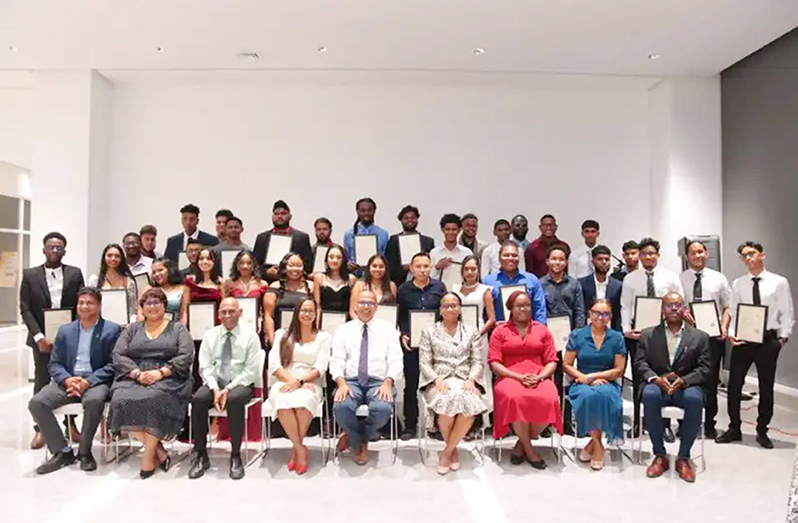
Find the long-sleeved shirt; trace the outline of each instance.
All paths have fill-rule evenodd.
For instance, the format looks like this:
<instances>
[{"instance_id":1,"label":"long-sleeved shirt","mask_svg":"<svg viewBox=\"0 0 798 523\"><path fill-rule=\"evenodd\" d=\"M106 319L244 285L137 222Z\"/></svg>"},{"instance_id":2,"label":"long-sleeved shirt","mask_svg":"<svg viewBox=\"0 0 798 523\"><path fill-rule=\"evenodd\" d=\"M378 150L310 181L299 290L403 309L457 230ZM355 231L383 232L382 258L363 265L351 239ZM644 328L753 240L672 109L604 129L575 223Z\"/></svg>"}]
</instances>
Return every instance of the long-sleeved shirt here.
<instances>
[{"instance_id":1,"label":"long-sleeved shirt","mask_svg":"<svg viewBox=\"0 0 798 523\"><path fill-rule=\"evenodd\" d=\"M567 243L561 240L555 236L549 239L543 236L541 236L530 243L526 249L522 254L525 260L526 271L533 274L538 277L546 275L548 271L548 267L546 263L546 253L549 247L556 244L564 246L566 250L566 255L570 255L570 248Z\"/></svg>"},{"instance_id":2,"label":"long-sleeved shirt","mask_svg":"<svg viewBox=\"0 0 798 523\"><path fill-rule=\"evenodd\" d=\"M349 228L344 235L344 247L349 261L353 263L356 259L355 246L355 242L354 238L355 234L360 235L364 235L373 234L377 235L377 242L378 252L384 256L389 237L388 232L380 227L373 223L367 226L358 223L356 232L353 228Z\"/></svg>"},{"instance_id":3,"label":"long-sleeved shirt","mask_svg":"<svg viewBox=\"0 0 798 523\"><path fill-rule=\"evenodd\" d=\"M425 310L438 311L440 305L441 299L446 292L445 285L438 280L430 279L428 284L423 288L418 287L413 280L406 282L399 287L397 293L397 301L399 308L399 323L400 329L403 334L410 335L410 310Z\"/></svg>"},{"instance_id":4,"label":"long-sleeved shirt","mask_svg":"<svg viewBox=\"0 0 798 523\"><path fill-rule=\"evenodd\" d=\"M499 256L501 249L501 244L498 242L494 242L483 249L481 260L481 275L483 282L486 276L499 272L501 265ZM519 249L519 263L518 270L522 272L526 270L524 255L524 251Z\"/></svg>"},{"instance_id":5,"label":"long-sleeved shirt","mask_svg":"<svg viewBox=\"0 0 798 523\"><path fill-rule=\"evenodd\" d=\"M483 253L488 244L483 241L475 236L473 245L467 245L464 240L464 236L461 234L458 240L458 243L468 248L472 251L474 255L478 257L481 261Z\"/></svg>"},{"instance_id":6,"label":"long-sleeved shirt","mask_svg":"<svg viewBox=\"0 0 798 523\"><path fill-rule=\"evenodd\" d=\"M647 297L647 272L642 266L637 270L628 274L623 281L623 285L621 297L621 306L622 328L624 332L631 331L636 297L638 296ZM684 297L684 291L678 275L666 269L655 267L652 272L655 293L655 297L663 298L667 293L676 292Z\"/></svg>"},{"instance_id":7,"label":"long-sleeved shirt","mask_svg":"<svg viewBox=\"0 0 798 523\"><path fill-rule=\"evenodd\" d=\"M594 273L594 270L592 262L592 248L583 245L573 250L568 257L568 275L578 279Z\"/></svg>"},{"instance_id":8,"label":"long-sleeved shirt","mask_svg":"<svg viewBox=\"0 0 798 523\"><path fill-rule=\"evenodd\" d=\"M44 270L47 287L50 295L51 307L55 309L61 308L61 301L64 282L63 267L61 266L54 268L47 268L45 265ZM40 332L34 335L33 338L35 342L45 338L44 334ZM44 327L42 324L42 331Z\"/></svg>"},{"instance_id":9,"label":"long-sleeved shirt","mask_svg":"<svg viewBox=\"0 0 798 523\"><path fill-rule=\"evenodd\" d=\"M545 293L547 312L547 316L562 316L566 315L570 316L572 330L584 326L586 322L586 317L583 290L581 285L577 279L569 275L564 275L560 282L555 282L548 274L540 279L540 283Z\"/></svg>"},{"instance_id":10,"label":"long-sleeved shirt","mask_svg":"<svg viewBox=\"0 0 798 523\"><path fill-rule=\"evenodd\" d=\"M434 248L430 251L431 265L431 278L440 279L443 271L436 269L435 266L441 259L449 257L454 262L461 264L466 257L472 255L472 251L468 248L459 244L456 244L454 250L449 250L444 244ZM448 270L452 270L450 267Z\"/></svg>"},{"instance_id":11,"label":"long-sleeved shirt","mask_svg":"<svg viewBox=\"0 0 798 523\"><path fill-rule=\"evenodd\" d=\"M794 321L794 308L788 279L774 273L763 270L757 277L760 277L759 286L761 305L768 307L766 330L776 330L779 338L789 338L792 332ZM753 304L753 275L749 273L734 280L732 287L730 306L731 322L729 329L729 334L734 337L736 330L737 304Z\"/></svg>"},{"instance_id":12,"label":"long-sleeved shirt","mask_svg":"<svg viewBox=\"0 0 798 523\"><path fill-rule=\"evenodd\" d=\"M74 369L74 375L84 377L90 375L93 370L91 364L91 346L93 335L96 325L96 323L86 330L80 324L79 329L78 346Z\"/></svg>"},{"instance_id":13,"label":"long-sleeved shirt","mask_svg":"<svg viewBox=\"0 0 798 523\"><path fill-rule=\"evenodd\" d=\"M348 379L354 379L358 377L358 370L364 325L368 326L368 377L383 380L387 377L391 378L395 384L403 375L403 354L399 340L399 334L394 325L386 321L373 318L366 324L357 318L345 323L336 330L332 345L332 353L329 364L329 370L332 377L336 380L341 377Z\"/></svg>"},{"instance_id":14,"label":"long-sleeved shirt","mask_svg":"<svg viewBox=\"0 0 798 523\"><path fill-rule=\"evenodd\" d=\"M546 301L545 294L538 279L535 275L525 272L519 271L511 278L501 270L498 272L487 276L482 282L492 288L492 292L496 317L498 321L505 320L504 315L504 309L501 297L501 287L509 285L525 285L532 304L532 319L540 323L545 325L547 316Z\"/></svg>"},{"instance_id":15,"label":"long-sleeved shirt","mask_svg":"<svg viewBox=\"0 0 798 523\"><path fill-rule=\"evenodd\" d=\"M254 330L240 324L230 331L222 325L215 326L206 332L201 343L199 351L199 372L204 382L211 390L220 388L218 372L221 364L223 348L226 334L232 332L231 346L232 350L231 369L231 380L224 388L229 390L238 385L247 386L254 384L255 378L260 370L260 357L261 345L257 334Z\"/></svg>"},{"instance_id":16,"label":"long-sleeved shirt","mask_svg":"<svg viewBox=\"0 0 798 523\"><path fill-rule=\"evenodd\" d=\"M697 301L694 294L694 290L697 277L696 274L701 274L701 301L714 301L718 308L719 313L729 307L731 298L731 288L727 279L722 273L708 268L705 268L698 272L691 269L683 271L680 275L680 281L684 290L684 296L686 304Z\"/></svg>"}]
</instances>

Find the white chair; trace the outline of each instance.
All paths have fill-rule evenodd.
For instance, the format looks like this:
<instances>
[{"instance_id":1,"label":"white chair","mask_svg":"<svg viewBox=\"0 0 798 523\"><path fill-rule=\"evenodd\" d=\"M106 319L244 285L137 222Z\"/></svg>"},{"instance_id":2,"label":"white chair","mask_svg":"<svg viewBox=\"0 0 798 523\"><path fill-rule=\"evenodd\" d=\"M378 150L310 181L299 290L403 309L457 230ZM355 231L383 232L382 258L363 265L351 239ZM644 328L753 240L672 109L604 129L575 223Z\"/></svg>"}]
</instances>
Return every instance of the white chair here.
<instances>
[{"instance_id":1,"label":"white chair","mask_svg":"<svg viewBox=\"0 0 798 523\"><path fill-rule=\"evenodd\" d=\"M398 434L398 420L396 414L396 400L394 399L391 403L391 413L389 422L390 430L390 439L392 450L392 458L391 463L395 464L398 454L399 441ZM356 408L355 415L360 418L366 418L369 414L369 409L368 404L365 403ZM335 445L340 433L336 429L338 425L333 414L333 441L332 445ZM338 457L337 447L334 456Z\"/></svg>"},{"instance_id":2,"label":"white chair","mask_svg":"<svg viewBox=\"0 0 798 523\"><path fill-rule=\"evenodd\" d=\"M701 455L691 458L691 461L700 460L701 466L697 473L706 471L705 450L704 425L704 411L702 407L701 415L701 419L699 427L699 435L701 443ZM684 415L684 409L674 406L667 406L662 408L661 412L663 419L667 419L673 421L677 421L683 419ZM638 459L640 464L643 465L642 452L642 445L644 426L644 406L641 401L640 408L641 423L638 438Z\"/></svg>"},{"instance_id":3,"label":"white chair","mask_svg":"<svg viewBox=\"0 0 798 523\"><path fill-rule=\"evenodd\" d=\"M83 416L83 405L79 402L74 402L62 406L53 410L53 414L57 419L66 416ZM110 445L104 439L104 435L101 439L103 450L103 462L108 464L111 460L108 455ZM68 425L66 432L67 440L70 446L78 442L72 441L72 436L71 425ZM114 461L119 462L119 451L118 438L114 438L114 448L115 452ZM103 418L107 419L110 406L110 402L106 401L103 408ZM47 445L45 445L45 459L49 458L49 451Z\"/></svg>"},{"instance_id":4,"label":"white chair","mask_svg":"<svg viewBox=\"0 0 798 523\"><path fill-rule=\"evenodd\" d=\"M420 405L419 406L418 445L420 457L423 464L427 465L427 458L429 453L428 446L427 413L427 405L423 393L420 389L418 395ZM479 430L480 432L480 437L474 440L474 447L471 452L476 456L480 466L484 466L485 434L486 427L490 424L489 418L492 408L481 414L482 424Z\"/></svg>"}]
</instances>

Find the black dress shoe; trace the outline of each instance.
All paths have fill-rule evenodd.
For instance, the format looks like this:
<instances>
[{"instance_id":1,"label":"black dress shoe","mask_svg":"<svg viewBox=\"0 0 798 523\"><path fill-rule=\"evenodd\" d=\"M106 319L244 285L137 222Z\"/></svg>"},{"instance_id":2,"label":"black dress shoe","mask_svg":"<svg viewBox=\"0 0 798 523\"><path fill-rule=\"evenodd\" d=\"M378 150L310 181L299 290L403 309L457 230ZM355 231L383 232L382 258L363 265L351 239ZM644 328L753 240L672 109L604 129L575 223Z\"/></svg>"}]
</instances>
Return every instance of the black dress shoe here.
<instances>
[{"instance_id":1,"label":"black dress shoe","mask_svg":"<svg viewBox=\"0 0 798 523\"><path fill-rule=\"evenodd\" d=\"M534 468L538 470L543 470L547 468L547 466L546 462L542 459L535 461L530 460L526 457L526 461Z\"/></svg>"},{"instance_id":2,"label":"black dress shoe","mask_svg":"<svg viewBox=\"0 0 798 523\"><path fill-rule=\"evenodd\" d=\"M166 458L157 466L164 472L168 472L171 466L171 457L167 454Z\"/></svg>"},{"instance_id":3,"label":"black dress shoe","mask_svg":"<svg viewBox=\"0 0 798 523\"><path fill-rule=\"evenodd\" d=\"M415 428L409 427L405 427L403 431L401 432L400 439L403 441L408 441L414 438L416 435L417 430Z\"/></svg>"},{"instance_id":4,"label":"black dress shoe","mask_svg":"<svg viewBox=\"0 0 798 523\"><path fill-rule=\"evenodd\" d=\"M381 436L379 433L375 433L369 440L371 442L377 442L381 440Z\"/></svg>"},{"instance_id":5,"label":"black dress shoe","mask_svg":"<svg viewBox=\"0 0 798 523\"><path fill-rule=\"evenodd\" d=\"M47 474L68 466L75 462L75 456L71 450L68 452L59 452L50 457L47 461L36 469L36 474Z\"/></svg>"},{"instance_id":6,"label":"black dress shoe","mask_svg":"<svg viewBox=\"0 0 798 523\"><path fill-rule=\"evenodd\" d=\"M544 438L548 438L552 436L552 431L550 426L546 426L540 434L540 437Z\"/></svg>"},{"instance_id":7,"label":"black dress shoe","mask_svg":"<svg viewBox=\"0 0 798 523\"><path fill-rule=\"evenodd\" d=\"M704 431L704 438L713 440L717 438L718 434L717 430L713 427L706 427Z\"/></svg>"},{"instance_id":8,"label":"black dress shoe","mask_svg":"<svg viewBox=\"0 0 798 523\"><path fill-rule=\"evenodd\" d=\"M231 456L230 468L230 472L229 474L231 479L236 480L243 478L245 474L245 469L240 454Z\"/></svg>"},{"instance_id":9,"label":"black dress shoe","mask_svg":"<svg viewBox=\"0 0 798 523\"><path fill-rule=\"evenodd\" d=\"M757 443L762 447L766 449L773 449L774 447L772 440L768 436L767 434L763 433L758 433L756 437Z\"/></svg>"},{"instance_id":10,"label":"black dress shoe","mask_svg":"<svg viewBox=\"0 0 798 523\"><path fill-rule=\"evenodd\" d=\"M670 443L674 443L676 438L671 428L669 427L665 427L663 437L665 442Z\"/></svg>"},{"instance_id":11,"label":"black dress shoe","mask_svg":"<svg viewBox=\"0 0 798 523\"><path fill-rule=\"evenodd\" d=\"M738 430L730 430L720 433L715 439L715 443L724 444L733 442L738 441L742 441L742 433Z\"/></svg>"},{"instance_id":12,"label":"black dress shoe","mask_svg":"<svg viewBox=\"0 0 798 523\"><path fill-rule=\"evenodd\" d=\"M91 453L86 454L82 454L77 457L80 463L80 469L87 472L97 470L97 463L95 459Z\"/></svg>"},{"instance_id":13,"label":"black dress shoe","mask_svg":"<svg viewBox=\"0 0 798 523\"><path fill-rule=\"evenodd\" d=\"M189 479L195 479L199 478L203 476L206 470L210 469L210 464L207 452L198 452L193 462L188 474Z\"/></svg>"},{"instance_id":14,"label":"black dress shoe","mask_svg":"<svg viewBox=\"0 0 798 523\"><path fill-rule=\"evenodd\" d=\"M512 465L521 465L525 460L525 456L521 455L510 454L510 461Z\"/></svg>"},{"instance_id":15,"label":"black dress shoe","mask_svg":"<svg viewBox=\"0 0 798 523\"><path fill-rule=\"evenodd\" d=\"M141 469L140 472L140 478L143 480L148 478L154 475L156 469L148 470Z\"/></svg>"}]
</instances>

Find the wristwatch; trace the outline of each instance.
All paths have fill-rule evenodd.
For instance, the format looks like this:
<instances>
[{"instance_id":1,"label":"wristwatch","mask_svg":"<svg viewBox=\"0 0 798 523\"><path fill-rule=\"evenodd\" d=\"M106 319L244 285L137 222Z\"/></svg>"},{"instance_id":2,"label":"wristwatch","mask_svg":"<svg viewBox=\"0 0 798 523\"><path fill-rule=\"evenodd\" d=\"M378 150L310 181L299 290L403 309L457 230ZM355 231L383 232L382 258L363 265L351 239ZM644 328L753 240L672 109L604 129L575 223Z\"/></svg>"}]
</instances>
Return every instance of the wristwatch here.
<instances>
[{"instance_id":1,"label":"wristwatch","mask_svg":"<svg viewBox=\"0 0 798 523\"><path fill-rule=\"evenodd\" d=\"M300 386L303 386L305 384L305 380L304 379L300 379L299 382L300 382Z\"/></svg>"}]
</instances>

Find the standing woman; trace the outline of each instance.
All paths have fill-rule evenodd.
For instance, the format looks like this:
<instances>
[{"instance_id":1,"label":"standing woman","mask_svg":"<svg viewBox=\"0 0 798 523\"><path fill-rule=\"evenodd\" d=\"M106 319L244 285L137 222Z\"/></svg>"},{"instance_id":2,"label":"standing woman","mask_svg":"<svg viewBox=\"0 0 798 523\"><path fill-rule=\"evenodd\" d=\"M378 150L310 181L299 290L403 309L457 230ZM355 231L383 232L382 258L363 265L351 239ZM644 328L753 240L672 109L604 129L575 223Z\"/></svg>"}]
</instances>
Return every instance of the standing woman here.
<instances>
[{"instance_id":1,"label":"standing woman","mask_svg":"<svg viewBox=\"0 0 798 523\"><path fill-rule=\"evenodd\" d=\"M194 276L193 280L186 278L186 285L189 291L189 303L216 303L217 309L222 297L221 291L222 283L220 267L216 260L216 254L210 247L202 247L198 254L197 263L192 271ZM193 372L194 383L197 388L201 386L202 380L199 374L198 356L200 344L200 339L194 342L195 350ZM215 325L219 324L218 313L214 320Z\"/></svg>"},{"instance_id":2,"label":"standing woman","mask_svg":"<svg viewBox=\"0 0 798 523\"><path fill-rule=\"evenodd\" d=\"M183 282L183 278L176 264L168 258L162 257L152 262L152 286L148 288L161 288L167 297L166 312L171 313L175 321L179 321L185 325L189 324L187 313L190 296L190 292Z\"/></svg>"},{"instance_id":3,"label":"standing woman","mask_svg":"<svg viewBox=\"0 0 798 523\"><path fill-rule=\"evenodd\" d=\"M138 294L137 285L130 270L122 247L117 244L109 244L103 250L99 275L91 275L88 280L88 286L96 287L102 290L107 289L125 289L127 298L128 314L131 322L136 321L140 316L141 312L138 306Z\"/></svg>"},{"instance_id":4,"label":"standing woman","mask_svg":"<svg viewBox=\"0 0 798 523\"><path fill-rule=\"evenodd\" d=\"M264 311L263 315L264 329L269 346L274 346L274 340L276 329L284 327L280 324L280 309L295 309L298 303L308 297L312 298L314 294L314 283L307 280L303 260L297 253L289 252L281 261L278 268L278 280L272 283L263 297Z\"/></svg>"},{"instance_id":5,"label":"standing woman","mask_svg":"<svg viewBox=\"0 0 798 523\"><path fill-rule=\"evenodd\" d=\"M319 329L321 325L321 317L324 311L333 311L349 313L349 309L352 287L356 282L356 278L349 273L345 261L344 249L339 244L334 244L328 249L325 261L326 272L314 274L314 295L316 303L320 305L322 313L318 315L317 322Z\"/></svg>"},{"instance_id":6,"label":"standing woman","mask_svg":"<svg viewBox=\"0 0 798 523\"><path fill-rule=\"evenodd\" d=\"M367 290L375 293L378 305L396 305L397 287L388 277L387 260L382 254L376 254L368 259L368 269L362 279L356 282L352 289L349 310L349 314L352 319L357 316L355 309L360 293Z\"/></svg>"},{"instance_id":7,"label":"standing woman","mask_svg":"<svg viewBox=\"0 0 798 523\"><path fill-rule=\"evenodd\" d=\"M269 287L268 283L262 279L261 269L255 262L255 258L253 252L249 250L242 250L235 257L229 274L230 278L224 281L222 287L222 292L224 297L255 297L262 301L263 296Z\"/></svg>"}]
</instances>

